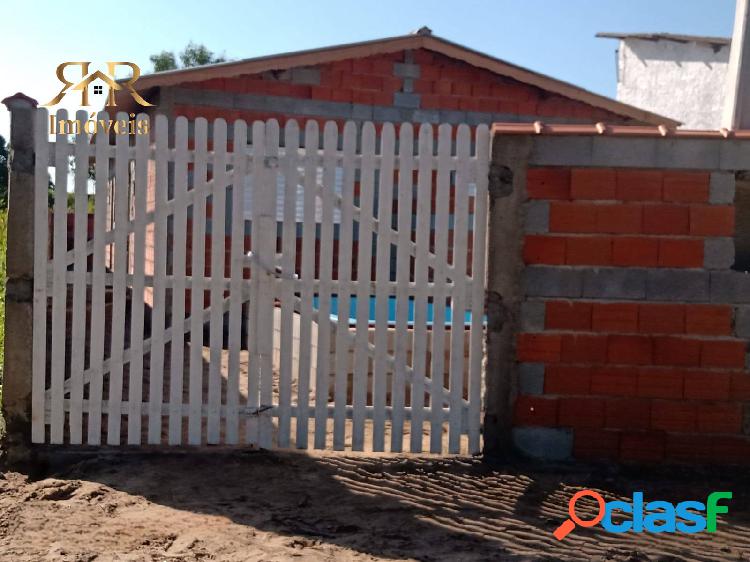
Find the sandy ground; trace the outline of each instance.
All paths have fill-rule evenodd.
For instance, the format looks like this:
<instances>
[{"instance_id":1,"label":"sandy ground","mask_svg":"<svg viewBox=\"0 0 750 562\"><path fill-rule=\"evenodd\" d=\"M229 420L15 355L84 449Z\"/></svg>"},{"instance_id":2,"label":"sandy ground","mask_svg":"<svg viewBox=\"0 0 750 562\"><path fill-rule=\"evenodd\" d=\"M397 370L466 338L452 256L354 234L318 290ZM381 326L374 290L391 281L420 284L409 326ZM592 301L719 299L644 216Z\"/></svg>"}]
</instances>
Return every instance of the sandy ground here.
<instances>
[{"instance_id":1,"label":"sandy ground","mask_svg":"<svg viewBox=\"0 0 750 562\"><path fill-rule=\"evenodd\" d=\"M750 520L747 478L738 471L692 471L663 468L648 471L600 466L540 467L517 463L491 467L477 459L254 452L228 452L217 450L207 453L112 454L70 459L32 475L5 471L0 478L0 559L9 561L204 560L607 560L619 561L750 560ZM715 535L612 535L596 529L578 529L560 544L550 534L563 519L569 497L582 487L593 487L609 498L629 496L633 490L643 490L648 498L669 500L702 499L712 490L732 490L735 496Z\"/></svg>"}]
</instances>

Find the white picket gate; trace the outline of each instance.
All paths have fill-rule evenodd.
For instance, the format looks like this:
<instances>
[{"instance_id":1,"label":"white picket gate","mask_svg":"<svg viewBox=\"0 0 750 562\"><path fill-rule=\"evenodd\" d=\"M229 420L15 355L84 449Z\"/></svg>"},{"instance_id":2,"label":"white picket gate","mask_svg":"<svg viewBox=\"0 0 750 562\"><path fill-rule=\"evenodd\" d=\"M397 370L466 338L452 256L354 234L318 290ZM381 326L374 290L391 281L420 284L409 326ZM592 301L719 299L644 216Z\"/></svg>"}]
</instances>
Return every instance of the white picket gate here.
<instances>
[{"instance_id":1,"label":"white picket gate","mask_svg":"<svg viewBox=\"0 0 750 562\"><path fill-rule=\"evenodd\" d=\"M383 125L380 135L373 124L336 126L308 121L303 133L293 120L280 132L277 122L234 123L229 131L225 121L154 118L151 135L104 135L49 138L47 110L39 109L35 131L36 163L33 409L32 439L39 444L177 445L246 444L262 447L308 447L350 450L474 453L480 451L480 417L482 388L489 130L477 126L473 140L468 126L420 125L416 134L411 124ZM68 235L67 189L70 173L75 187L72 244ZM48 221L47 166L55 167L53 219ZM89 226L88 199L94 200L93 225ZM246 208L245 189L252 189L252 207Z\"/></svg>"}]
</instances>

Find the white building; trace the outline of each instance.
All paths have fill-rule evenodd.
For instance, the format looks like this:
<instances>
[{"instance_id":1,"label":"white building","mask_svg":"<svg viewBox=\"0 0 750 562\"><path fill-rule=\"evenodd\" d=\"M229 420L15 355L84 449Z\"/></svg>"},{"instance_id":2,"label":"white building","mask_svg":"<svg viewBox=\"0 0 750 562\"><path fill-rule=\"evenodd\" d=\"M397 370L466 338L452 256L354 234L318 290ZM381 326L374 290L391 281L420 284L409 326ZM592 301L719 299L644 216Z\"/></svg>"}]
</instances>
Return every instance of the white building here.
<instances>
[{"instance_id":1,"label":"white building","mask_svg":"<svg viewBox=\"0 0 750 562\"><path fill-rule=\"evenodd\" d=\"M661 33L598 33L596 37L618 39L617 60L617 99L622 102L673 118L683 123L683 127L693 129L718 129L720 125L730 47L730 38L680 35Z\"/></svg>"}]
</instances>

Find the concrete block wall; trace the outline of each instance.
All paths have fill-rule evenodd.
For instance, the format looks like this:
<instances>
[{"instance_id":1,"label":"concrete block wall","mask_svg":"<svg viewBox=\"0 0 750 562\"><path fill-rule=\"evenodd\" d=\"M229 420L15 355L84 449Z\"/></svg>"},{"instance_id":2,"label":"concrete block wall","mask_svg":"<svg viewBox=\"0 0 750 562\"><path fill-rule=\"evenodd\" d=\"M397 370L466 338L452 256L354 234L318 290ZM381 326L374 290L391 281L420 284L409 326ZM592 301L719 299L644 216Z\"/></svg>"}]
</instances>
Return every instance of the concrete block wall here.
<instances>
[{"instance_id":1,"label":"concrete block wall","mask_svg":"<svg viewBox=\"0 0 750 562\"><path fill-rule=\"evenodd\" d=\"M513 412L515 445L528 453L563 458L695 462L750 462L750 373L747 368L747 348L750 325L750 283L744 273L730 271L734 260L734 175L730 173L563 167L528 169L524 208L523 273L520 332L516 341L516 359L520 363L518 391Z\"/></svg>"}]
</instances>

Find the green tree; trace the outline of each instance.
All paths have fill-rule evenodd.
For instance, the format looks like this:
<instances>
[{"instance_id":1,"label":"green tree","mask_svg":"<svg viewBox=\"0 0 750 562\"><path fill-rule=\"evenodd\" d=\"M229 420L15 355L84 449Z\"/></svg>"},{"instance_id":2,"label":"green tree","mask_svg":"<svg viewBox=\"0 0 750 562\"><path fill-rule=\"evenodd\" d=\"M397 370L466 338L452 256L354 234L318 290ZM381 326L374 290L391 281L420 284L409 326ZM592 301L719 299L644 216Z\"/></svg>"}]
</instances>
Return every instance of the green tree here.
<instances>
[{"instance_id":1,"label":"green tree","mask_svg":"<svg viewBox=\"0 0 750 562\"><path fill-rule=\"evenodd\" d=\"M177 65L174 53L167 51L162 51L161 53L155 54L149 57L154 66L154 72L158 72L177 69Z\"/></svg>"},{"instance_id":2,"label":"green tree","mask_svg":"<svg viewBox=\"0 0 750 562\"><path fill-rule=\"evenodd\" d=\"M5 138L0 134L0 210L7 209L8 177L8 147Z\"/></svg>"},{"instance_id":3,"label":"green tree","mask_svg":"<svg viewBox=\"0 0 750 562\"><path fill-rule=\"evenodd\" d=\"M179 59L183 68L199 66L224 62L227 60L224 54L217 55L202 44L197 44L190 41L184 49L179 54ZM174 52L165 50L150 56L150 60L154 66L154 71L158 72L170 70L174 70L179 68Z\"/></svg>"}]
</instances>

